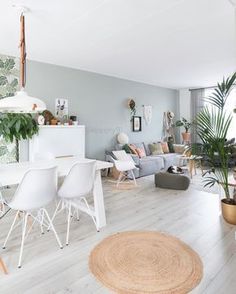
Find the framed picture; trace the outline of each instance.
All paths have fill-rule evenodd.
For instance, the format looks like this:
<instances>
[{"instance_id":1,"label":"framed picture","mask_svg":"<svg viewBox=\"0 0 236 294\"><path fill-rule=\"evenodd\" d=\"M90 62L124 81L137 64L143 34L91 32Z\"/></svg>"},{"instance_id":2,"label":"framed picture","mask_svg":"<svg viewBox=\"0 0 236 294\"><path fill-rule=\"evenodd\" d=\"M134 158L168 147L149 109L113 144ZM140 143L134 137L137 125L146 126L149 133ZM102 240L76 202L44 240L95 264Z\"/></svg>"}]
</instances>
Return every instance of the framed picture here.
<instances>
[{"instance_id":1,"label":"framed picture","mask_svg":"<svg viewBox=\"0 0 236 294\"><path fill-rule=\"evenodd\" d=\"M68 116L68 100L66 99L56 99L55 102L55 115L58 119L62 119L66 116Z\"/></svg>"},{"instance_id":2,"label":"framed picture","mask_svg":"<svg viewBox=\"0 0 236 294\"><path fill-rule=\"evenodd\" d=\"M141 116L133 116L133 132L140 132L142 129L142 123Z\"/></svg>"}]
</instances>

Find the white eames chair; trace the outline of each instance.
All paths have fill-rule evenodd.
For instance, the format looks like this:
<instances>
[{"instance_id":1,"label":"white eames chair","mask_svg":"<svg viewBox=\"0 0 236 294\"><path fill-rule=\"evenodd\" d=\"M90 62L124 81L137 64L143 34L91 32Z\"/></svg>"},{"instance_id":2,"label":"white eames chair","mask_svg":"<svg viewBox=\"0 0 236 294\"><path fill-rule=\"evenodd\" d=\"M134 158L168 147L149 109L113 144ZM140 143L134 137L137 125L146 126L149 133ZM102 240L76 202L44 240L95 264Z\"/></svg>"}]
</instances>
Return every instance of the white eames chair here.
<instances>
[{"instance_id":1,"label":"white eames chair","mask_svg":"<svg viewBox=\"0 0 236 294\"><path fill-rule=\"evenodd\" d=\"M36 222L40 225L41 233L44 233L43 228L50 226L55 235L55 236L60 248L62 248L62 245L56 232L51 220L45 207L55 198L57 191L57 172L56 167L51 167L49 168L43 168L31 169L26 172L21 182L16 191L12 200L8 205L11 209L16 211L16 214L7 236L4 243L3 248L5 249L8 240L13 230L22 223L22 235L19 260L18 265L19 269L22 264L22 258L24 243L33 226ZM27 230L29 216L32 218L32 222ZM22 213L23 217L18 219L18 215Z\"/></svg>"},{"instance_id":2,"label":"white eames chair","mask_svg":"<svg viewBox=\"0 0 236 294\"><path fill-rule=\"evenodd\" d=\"M92 160L88 162L79 161L72 166L70 170L58 192L59 202L52 218L54 221L55 216L59 213L65 209L67 210L67 224L66 245L70 244L69 243L69 235L71 220L75 212L79 221L79 210L84 212L91 216L98 232L99 229L97 225L94 209L90 207L85 197L92 193L94 186L96 166L96 160Z\"/></svg>"},{"instance_id":3,"label":"white eames chair","mask_svg":"<svg viewBox=\"0 0 236 294\"><path fill-rule=\"evenodd\" d=\"M114 162L116 169L120 172L119 175L116 186L118 187L120 183L127 179L128 173L129 171L131 175L132 176L135 187L137 185L134 173L133 172L134 169L137 169L133 160L132 157L123 150L118 150L120 151L114 151L112 152L116 158L118 160L114 160Z\"/></svg>"}]
</instances>

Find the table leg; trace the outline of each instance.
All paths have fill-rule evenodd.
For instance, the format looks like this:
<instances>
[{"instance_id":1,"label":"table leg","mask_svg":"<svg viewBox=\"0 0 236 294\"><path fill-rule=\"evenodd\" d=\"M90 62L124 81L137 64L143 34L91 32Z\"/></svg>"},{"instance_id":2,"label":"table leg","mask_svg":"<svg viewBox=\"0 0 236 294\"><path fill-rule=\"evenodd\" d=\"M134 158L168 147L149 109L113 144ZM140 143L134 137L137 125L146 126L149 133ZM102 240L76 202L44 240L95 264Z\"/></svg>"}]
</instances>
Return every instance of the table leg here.
<instances>
[{"instance_id":1,"label":"table leg","mask_svg":"<svg viewBox=\"0 0 236 294\"><path fill-rule=\"evenodd\" d=\"M190 177L192 180L193 166L193 160L189 160L189 169Z\"/></svg>"},{"instance_id":2,"label":"table leg","mask_svg":"<svg viewBox=\"0 0 236 294\"><path fill-rule=\"evenodd\" d=\"M0 257L0 266L5 274L8 274L7 269L2 259Z\"/></svg>"},{"instance_id":3,"label":"table leg","mask_svg":"<svg viewBox=\"0 0 236 294\"><path fill-rule=\"evenodd\" d=\"M194 159L193 162L195 175L197 174L196 167L196 163Z\"/></svg>"},{"instance_id":4,"label":"table leg","mask_svg":"<svg viewBox=\"0 0 236 294\"><path fill-rule=\"evenodd\" d=\"M101 171L99 170L97 170L95 176L94 191L93 189L94 203L95 215L97 223L97 225L99 229L105 226L106 226L106 219L104 203L104 198L102 185L101 176Z\"/></svg>"}]
</instances>

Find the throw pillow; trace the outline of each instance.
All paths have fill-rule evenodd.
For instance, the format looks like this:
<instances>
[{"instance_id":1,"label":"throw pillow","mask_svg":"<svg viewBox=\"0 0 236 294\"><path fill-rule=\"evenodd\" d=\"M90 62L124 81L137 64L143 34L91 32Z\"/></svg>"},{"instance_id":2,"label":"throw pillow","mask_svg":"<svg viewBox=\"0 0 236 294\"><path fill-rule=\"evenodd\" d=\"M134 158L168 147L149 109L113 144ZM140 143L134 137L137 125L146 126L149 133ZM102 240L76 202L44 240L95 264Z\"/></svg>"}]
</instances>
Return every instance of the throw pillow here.
<instances>
[{"instance_id":1,"label":"throw pillow","mask_svg":"<svg viewBox=\"0 0 236 294\"><path fill-rule=\"evenodd\" d=\"M168 144L167 142L161 142L162 149L164 153L169 153L169 149Z\"/></svg>"},{"instance_id":2,"label":"throw pillow","mask_svg":"<svg viewBox=\"0 0 236 294\"><path fill-rule=\"evenodd\" d=\"M175 152L174 147L174 146L173 142L169 141L168 144L169 151L170 153L174 153Z\"/></svg>"},{"instance_id":3,"label":"throw pillow","mask_svg":"<svg viewBox=\"0 0 236 294\"><path fill-rule=\"evenodd\" d=\"M146 157L146 154L144 148L136 148L136 150L138 154L139 158Z\"/></svg>"},{"instance_id":4,"label":"throw pillow","mask_svg":"<svg viewBox=\"0 0 236 294\"><path fill-rule=\"evenodd\" d=\"M126 145L123 145L122 149L127 153L130 153L128 154L132 153L132 152L128 144L124 144Z\"/></svg>"},{"instance_id":5,"label":"throw pillow","mask_svg":"<svg viewBox=\"0 0 236 294\"><path fill-rule=\"evenodd\" d=\"M133 144L130 144L128 145L132 153L133 154L138 155L137 150L136 152L137 147Z\"/></svg>"},{"instance_id":6,"label":"throw pillow","mask_svg":"<svg viewBox=\"0 0 236 294\"><path fill-rule=\"evenodd\" d=\"M173 145L175 153L182 154L184 153L185 149L185 145L179 144L175 144Z\"/></svg>"},{"instance_id":7,"label":"throw pillow","mask_svg":"<svg viewBox=\"0 0 236 294\"><path fill-rule=\"evenodd\" d=\"M162 149L161 143L152 143L154 144L149 144L149 148L151 152L152 155L159 155L164 153Z\"/></svg>"}]
</instances>

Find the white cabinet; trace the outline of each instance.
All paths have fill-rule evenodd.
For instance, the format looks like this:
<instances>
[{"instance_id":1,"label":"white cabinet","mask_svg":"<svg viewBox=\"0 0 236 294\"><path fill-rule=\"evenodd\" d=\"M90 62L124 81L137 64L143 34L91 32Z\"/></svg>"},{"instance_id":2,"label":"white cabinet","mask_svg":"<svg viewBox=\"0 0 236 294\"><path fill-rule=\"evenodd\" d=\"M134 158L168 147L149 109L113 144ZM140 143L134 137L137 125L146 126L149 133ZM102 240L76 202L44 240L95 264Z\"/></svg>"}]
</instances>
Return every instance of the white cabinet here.
<instances>
[{"instance_id":1,"label":"white cabinet","mask_svg":"<svg viewBox=\"0 0 236 294\"><path fill-rule=\"evenodd\" d=\"M75 156L83 158L85 157L85 126L79 125L77 126L40 126L38 135L35 135L33 139L29 141L29 159L31 162L36 154L44 154L51 153L56 157L60 157Z\"/></svg>"}]
</instances>

